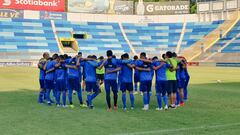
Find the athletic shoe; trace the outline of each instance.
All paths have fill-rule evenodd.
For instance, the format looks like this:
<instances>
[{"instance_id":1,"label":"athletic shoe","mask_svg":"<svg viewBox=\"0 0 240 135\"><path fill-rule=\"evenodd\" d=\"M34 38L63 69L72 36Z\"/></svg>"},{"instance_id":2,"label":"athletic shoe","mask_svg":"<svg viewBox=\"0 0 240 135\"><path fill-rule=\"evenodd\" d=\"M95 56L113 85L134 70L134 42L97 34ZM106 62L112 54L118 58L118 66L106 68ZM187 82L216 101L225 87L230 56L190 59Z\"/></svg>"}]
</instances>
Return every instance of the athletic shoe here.
<instances>
[{"instance_id":1,"label":"athletic shoe","mask_svg":"<svg viewBox=\"0 0 240 135\"><path fill-rule=\"evenodd\" d=\"M73 95L76 95L76 91L74 89L73 91Z\"/></svg>"},{"instance_id":2,"label":"athletic shoe","mask_svg":"<svg viewBox=\"0 0 240 135\"><path fill-rule=\"evenodd\" d=\"M51 102L47 102L47 105L50 106L51 106Z\"/></svg>"},{"instance_id":3,"label":"athletic shoe","mask_svg":"<svg viewBox=\"0 0 240 135\"><path fill-rule=\"evenodd\" d=\"M178 108L175 106L177 105L170 105L169 108L174 109Z\"/></svg>"},{"instance_id":4,"label":"athletic shoe","mask_svg":"<svg viewBox=\"0 0 240 135\"><path fill-rule=\"evenodd\" d=\"M131 110L134 110L134 107L131 107Z\"/></svg>"},{"instance_id":5,"label":"athletic shoe","mask_svg":"<svg viewBox=\"0 0 240 135\"><path fill-rule=\"evenodd\" d=\"M107 110L108 112L112 112L112 108L108 108Z\"/></svg>"},{"instance_id":6,"label":"athletic shoe","mask_svg":"<svg viewBox=\"0 0 240 135\"><path fill-rule=\"evenodd\" d=\"M123 111L127 111L127 108L123 108Z\"/></svg>"},{"instance_id":7,"label":"athletic shoe","mask_svg":"<svg viewBox=\"0 0 240 135\"><path fill-rule=\"evenodd\" d=\"M165 104L164 110L168 110L168 106L166 105Z\"/></svg>"},{"instance_id":8,"label":"athletic shoe","mask_svg":"<svg viewBox=\"0 0 240 135\"><path fill-rule=\"evenodd\" d=\"M67 108L69 106L65 105L62 105L63 108Z\"/></svg>"},{"instance_id":9,"label":"athletic shoe","mask_svg":"<svg viewBox=\"0 0 240 135\"><path fill-rule=\"evenodd\" d=\"M89 107L88 106L84 104L80 104L80 107L85 108Z\"/></svg>"},{"instance_id":10,"label":"athletic shoe","mask_svg":"<svg viewBox=\"0 0 240 135\"><path fill-rule=\"evenodd\" d=\"M157 109L156 107L156 111L160 111L164 109L158 107Z\"/></svg>"},{"instance_id":11,"label":"athletic shoe","mask_svg":"<svg viewBox=\"0 0 240 135\"><path fill-rule=\"evenodd\" d=\"M184 106L185 105L183 101L182 103L181 101L180 106Z\"/></svg>"},{"instance_id":12,"label":"athletic shoe","mask_svg":"<svg viewBox=\"0 0 240 135\"><path fill-rule=\"evenodd\" d=\"M132 94L137 95L139 93L136 91Z\"/></svg>"},{"instance_id":13,"label":"athletic shoe","mask_svg":"<svg viewBox=\"0 0 240 135\"><path fill-rule=\"evenodd\" d=\"M61 105L59 104L57 104L57 107L61 107Z\"/></svg>"},{"instance_id":14,"label":"athletic shoe","mask_svg":"<svg viewBox=\"0 0 240 135\"><path fill-rule=\"evenodd\" d=\"M90 108L88 109L94 109L94 106L92 105L88 107Z\"/></svg>"},{"instance_id":15,"label":"athletic shoe","mask_svg":"<svg viewBox=\"0 0 240 135\"><path fill-rule=\"evenodd\" d=\"M145 111L149 110L149 105L143 105L145 106L141 109Z\"/></svg>"},{"instance_id":16,"label":"athletic shoe","mask_svg":"<svg viewBox=\"0 0 240 135\"><path fill-rule=\"evenodd\" d=\"M141 92L140 95L143 96L143 92Z\"/></svg>"},{"instance_id":17,"label":"athletic shoe","mask_svg":"<svg viewBox=\"0 0 240 135\"><path fill-rule=\"evenodd\" d=\"M75 107L72 103L70 106L69 104L70 108L74 108Z\"/></svg>"}]
</instances>

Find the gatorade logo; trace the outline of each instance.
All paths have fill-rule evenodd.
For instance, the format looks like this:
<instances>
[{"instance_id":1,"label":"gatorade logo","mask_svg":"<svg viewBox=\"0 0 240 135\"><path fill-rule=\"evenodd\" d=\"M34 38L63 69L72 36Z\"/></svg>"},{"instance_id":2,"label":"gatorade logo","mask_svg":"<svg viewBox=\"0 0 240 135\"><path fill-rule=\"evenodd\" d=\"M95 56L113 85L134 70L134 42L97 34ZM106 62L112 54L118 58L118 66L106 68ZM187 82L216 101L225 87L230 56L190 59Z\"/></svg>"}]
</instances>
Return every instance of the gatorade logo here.
<instances>
[{"instance_id":1,"label":"gatorade logo","mask_svg":"<svg viewBox=\"0 0 240 135\"><path fill-rule=\"evenodd\" d=\"M11 0L4 0L3 4L1 5L7 6L11 5Z\"/></svg>"}]
</instances>

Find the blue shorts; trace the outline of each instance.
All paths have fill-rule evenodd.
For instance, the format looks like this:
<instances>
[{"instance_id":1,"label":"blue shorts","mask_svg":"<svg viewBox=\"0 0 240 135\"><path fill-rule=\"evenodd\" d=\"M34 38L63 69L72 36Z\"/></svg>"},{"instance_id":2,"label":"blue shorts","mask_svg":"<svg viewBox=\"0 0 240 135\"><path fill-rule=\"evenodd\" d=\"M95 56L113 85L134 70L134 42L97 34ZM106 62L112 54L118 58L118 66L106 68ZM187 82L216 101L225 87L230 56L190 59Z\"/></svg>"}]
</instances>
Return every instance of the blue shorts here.
<instances>
[{"instance_id":1,"label":"blue shorts","mask_svg":"<svg viewBox=\"0 0 240 135\"><path fill-rule=\"evenodd\" d=\"M133 83L129 83L123 82L122 81L121 86L120 88L122 92L126 92L126 90L131 91L133 91Z\"/></svg>"},{"instance_id":2,"label":"blue shorts","mask_svg":"<svg viewBox=\"0 0 240 135\"><path fill-rule=\"evenodd\" d=\"M177 86L180 90L180 88L184 88L185 84L185 80L184 79L180 79L178 80L177 81Z\"/></svg>"},{"instance_id":3,"label":"blue shorts","mask_svg":"<svg viewBox=\"0 0 240 135\"><path fill-rule=\"evenodd\" d=\"M136 83L140 82L140 75L138 74L134 74L134 83Z\"/></svg>"},{"instance_id":4,"label":"blue shorts","mask_svg":"<svg viewBox=\"0 0 240 135\"><path fill-rule=\"evenodd\" d=\"M44 79L40 79L39 81L40 85L40 88L43 89L45 88L44 83L45 80Z\"/></svg>"},{"instance_id":5,"label":"blue shorts","mask_svg":"<svg viewBox=\"0 0 240 135\"><path fill-rule=\"evenodd\" d=\"M175 80L168 80L167 83L167 90L168 94L175 93L177 92L177 81Z\"/></svg>"},{"instance_id":6,"label":"blue shorts","mask_svg":"<svg viewBox=\"0 0 240 135\"><path fill-rule=\"evenodd\" d=\"M156 93L162 94L164 96L166 94L167 90L167 81L156 81Z\"/></svg>"},{"instance_id":7,"label":"blue shorts","mask_svg":"<svg viewBox=\"0 0 240 135\"><path fill-rule=\"evenodd\" d=\"M111 89L114 93L116 93L118 92L118 88L117 81L116 80L104 80L105 89L106 93L108 93L109 95Z\"/></svg>"},{"instance_id":8,"label":"blue shorts","mask_svg":"<svg viewBox=\"0 0 240 135\"><path fill-rule=\"evenodd\" d=\"M53 91L54 87L54 81L52 80L45 80L44 83L45 89L50 89L51 90L52 89Z\"/></svg>"},{"instance_id":9,"label":"blue shorts","mask_svg":"<svg viewBox=\"0 0 240 135\"><path fill-rule=\"evenodd\" d=\"M80 82L79 78L68 78L68 81L69 89L79 91L81 88Z\"/></svg>"},{"instance_id":10,"label":"blue shorts","mask_svg":"<svg viewBox=\"0 0 240 135\"><path fill-rule=\"evenodd\" d=\"M97 82L86 82L86 91L88 92L92 92L93 91L94 92L98 92L99 90L99 86L98 88Z\"/></svg>"},{"instance_id":11,"label":"blue shorts","mask_svg":"<svg viewBox=\"0 0 240 135\"><path fill-rule=\"evenodd\" d=\"M152 80L150 81L144 81L140 82L140 91L145 92L150 92L151 90L152 84Z\"/></svg>"},{"instance_id":12,"label":"blue shorts","mask_svg":"<svg viewBox=\"0 0 240 135\"><path fill-rule=\"evenodd\" d=\"M66 91L66 84L65 80L57 80L56 83L56 90L59 91Z\"/></svg>"}]
</instances>

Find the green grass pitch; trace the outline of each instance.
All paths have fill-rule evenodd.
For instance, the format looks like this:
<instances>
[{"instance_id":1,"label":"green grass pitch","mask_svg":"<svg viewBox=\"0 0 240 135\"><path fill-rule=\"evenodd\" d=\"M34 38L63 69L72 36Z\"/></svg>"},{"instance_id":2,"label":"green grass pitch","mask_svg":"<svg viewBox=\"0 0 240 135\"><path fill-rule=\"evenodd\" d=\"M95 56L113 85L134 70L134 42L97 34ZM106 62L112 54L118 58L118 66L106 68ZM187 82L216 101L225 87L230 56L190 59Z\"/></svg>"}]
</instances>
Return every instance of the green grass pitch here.
<instances>
[{"instance_id":1,"label":"green grass pitch","mask_svg":"<svg viewBox=\"0 0 240 135\"><path fill-rule=\"evenodd\" d=\"M171 135L175 134L182 135L203 135L207 134L212 135L238 135L240 131L240 72L239 68L196 67L191 67L189 71L191 75L191 80L189 88L189 93L190 97L186 105L175 110L161 111L155 111L156 103L155 96L151 96L150 111L142 111L142 97L138 94L135 99L135 110L124 112L121 108L121 93L119 93L119 110L116 112L107 112L104 92L99 95L94 102L95 108L94 110L83 109L77 106L73 109L67 108L58 108L55 106L40 105L37 103L38 89L38 71L36 68L16 67L0 67L0 135L129 135L149 135ZM74 102L77 103L77 99L74 95ZM217 80L221 80L221 83L217 83ZM86 98L84 93L84 100Z\"/></svg>"}]
</instances>

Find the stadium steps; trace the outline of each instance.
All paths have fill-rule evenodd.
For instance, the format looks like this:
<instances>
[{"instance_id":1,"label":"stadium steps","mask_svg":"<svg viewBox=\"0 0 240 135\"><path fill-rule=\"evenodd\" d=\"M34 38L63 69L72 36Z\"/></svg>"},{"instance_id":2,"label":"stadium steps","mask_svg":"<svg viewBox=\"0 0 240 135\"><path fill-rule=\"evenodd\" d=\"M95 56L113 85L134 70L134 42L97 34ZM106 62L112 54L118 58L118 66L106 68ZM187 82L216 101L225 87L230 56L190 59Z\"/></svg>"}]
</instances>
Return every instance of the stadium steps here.
<instances>
[{"instance_id":1,"label":"stadium steps","mask_svg":"<svg viewBox=\"0 0 240 135\"><path fill-rule=\"evenodd\" d=\"M227 20L217 28L211 32L202 39L195 43L193 45L186 49L181 52L181 55L185 56L188 61L199 60L199 56L204 53L210 48L217 42L219 41L220 37L219 38L220 32L221 30L224 37L234 26L238 21L240 16L239 16L238 12L235 12L230 18L232 19L228 20ZM203 51L202 49L201 45L202 47L203 45Z\"/></svg>"},{"instance_id":2,"label":"stadium steps","mask_svg":"<svg viewBox=\"0 0 240 135\"><path fill-rule=\"evenodd\" d=\"M222 52L222 50L229 46L229 44L230 46L232 42L233 44L233 40L234 41L238 38L240 37L240 33L238 34L233 38L227 42L224 46L220 48L215 52L211 53L211 55L210 55L201 61L204 62L205 62L212 58L213 56L217 54Z\"/></svg>"}]
</instances>

